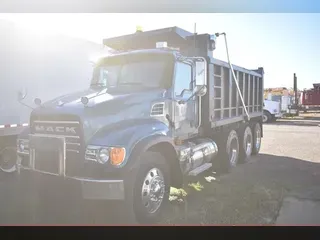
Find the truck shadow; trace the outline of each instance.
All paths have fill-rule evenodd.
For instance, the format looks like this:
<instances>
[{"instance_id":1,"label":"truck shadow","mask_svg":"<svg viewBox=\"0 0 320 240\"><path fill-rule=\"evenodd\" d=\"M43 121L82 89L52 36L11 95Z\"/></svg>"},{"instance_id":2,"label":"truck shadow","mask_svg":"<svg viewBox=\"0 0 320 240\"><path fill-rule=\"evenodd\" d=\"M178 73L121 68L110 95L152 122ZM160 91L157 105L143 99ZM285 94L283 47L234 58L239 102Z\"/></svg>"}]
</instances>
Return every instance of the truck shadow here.
<instances>
[{"instance_id":1,"label":"truck shadow","mask_svg":"<svg viewBox=\"0 0 320 240\"><path fill-rule=\"evenodd\" d=\"M197 179L204 188L200 191L195 191L190 189L185 206L180 206L181 210L178 218L177 214L164 222L166 223L183 224L271 224L275 222L284 197L288 195L296 195L312 199L320 199L320 164L299 159L288 157L278 156L266 154L260 154L247 164L241 165L230 174L218 176L210 183L205 180L205 175L201 176ZM208 172L206 176L210 175Z\"/></svg>"},{"instance_id":2,"label":"truck shadow","mask_svg":"<svg viewBox=\"0 0 320 240\"><path fill-rule=\"evenodd\" d=\"M284 197L289 194L312 199L320 199L320 164L295 158L263 154L252 158L249 163L240 165L230 174L222 175L214 174L211 170L202 175L186 181L184 189L188 194L181 202L171 202L163 218L162 224L273 224L276 219ZM41 220L34 215L41 210L39 200L30 192L22 192L13 178L8 181L0 183L1 194L0 199L0 224L66 224L105 225L116 224L120 225L137 223L129 219L126 211L121 204L114 202L84 203L75 198L68 201L59 201L51 199L55 206L42 206L42 216ZM201 186L197 190L191 186L187 186L191 183L196 183ZM210 175L211 183L207 180Z\"/></svg>"}]
</instances>

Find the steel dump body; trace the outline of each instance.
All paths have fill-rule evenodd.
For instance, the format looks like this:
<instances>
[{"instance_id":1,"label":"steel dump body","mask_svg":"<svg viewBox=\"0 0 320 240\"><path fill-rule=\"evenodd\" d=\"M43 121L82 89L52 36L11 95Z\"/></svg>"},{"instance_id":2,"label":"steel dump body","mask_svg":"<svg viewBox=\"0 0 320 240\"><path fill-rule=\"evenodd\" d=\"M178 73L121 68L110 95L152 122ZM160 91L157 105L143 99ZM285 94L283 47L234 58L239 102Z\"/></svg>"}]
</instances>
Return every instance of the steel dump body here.
<instances>
[{"instance_id":1,"label":"steel dump body","mask_svg":"<svg viewBox=\"0 0 320 240\"><path fill-rule=\"evenodd\" d=\"M208 80L208 94L205 99L204 107L210 111L206 111L209 115L203 117L211 121L211 127L221 126L227 124L242 121L246 115L230 68L228 63L211 57L211 63L209 63ZM245 103L245 105L249 114L250 118L262 116L263 110L263 70L262 68L255 70L249 70L233 65L236 77L239 83L239 87Z\"/></svg>"}]
</instances>

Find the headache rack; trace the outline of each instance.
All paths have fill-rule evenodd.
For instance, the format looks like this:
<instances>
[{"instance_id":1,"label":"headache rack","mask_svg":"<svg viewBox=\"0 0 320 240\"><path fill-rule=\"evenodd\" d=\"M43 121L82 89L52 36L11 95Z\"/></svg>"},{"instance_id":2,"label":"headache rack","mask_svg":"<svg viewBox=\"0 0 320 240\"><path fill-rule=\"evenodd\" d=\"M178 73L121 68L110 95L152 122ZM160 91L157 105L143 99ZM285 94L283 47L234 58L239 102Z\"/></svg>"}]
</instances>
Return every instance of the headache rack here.
<instances>
[{"instance_id":1,"label":"headache rack","mask_svg":"<svg viewBox=\"0 0 320 240\"><path fill-rule=\"evenodd\" d=\"M205 34L195 34L182 29L177 27L171 27L149 31L141 32L139 31L135 33L127 35L105 39L103 40L103 44L115 51L127 51L147 49L152 49L156 48L157 43L161 42L165 42L168 44L168 48L176 49L180 51L182 55L189 56L199 56L203 57L212 56L212 52L215 47L215 35Z\"/></svg>"}]
</instances>

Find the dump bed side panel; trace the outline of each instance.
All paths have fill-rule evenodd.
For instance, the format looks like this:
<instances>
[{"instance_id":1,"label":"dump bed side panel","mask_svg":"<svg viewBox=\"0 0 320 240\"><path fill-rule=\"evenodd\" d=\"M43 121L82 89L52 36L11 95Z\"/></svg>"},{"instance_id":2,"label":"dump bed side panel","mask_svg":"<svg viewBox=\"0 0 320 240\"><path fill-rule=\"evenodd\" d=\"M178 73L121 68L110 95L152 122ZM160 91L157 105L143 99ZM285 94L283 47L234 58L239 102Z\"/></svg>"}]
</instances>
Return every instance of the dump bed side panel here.
<instances>
[{"instance_id":1,"label":"dump bed side panel","mask_svg":"<svg viewBox=\"0 0 320 240\"><path fill-rule=\"evenodd\" d=\"M208 96L209 116L209 121L212 127L221 126L244 120L243 119L246 115L236 85L233 78L232 72L228 63L213 58L209 66L209 92ZM233 65L236 77L237 77L241 93L244 99L245 105L250 116L250 118L262 116L263 110L263 69L249 70Z\"/></svg>"}]
</instances>

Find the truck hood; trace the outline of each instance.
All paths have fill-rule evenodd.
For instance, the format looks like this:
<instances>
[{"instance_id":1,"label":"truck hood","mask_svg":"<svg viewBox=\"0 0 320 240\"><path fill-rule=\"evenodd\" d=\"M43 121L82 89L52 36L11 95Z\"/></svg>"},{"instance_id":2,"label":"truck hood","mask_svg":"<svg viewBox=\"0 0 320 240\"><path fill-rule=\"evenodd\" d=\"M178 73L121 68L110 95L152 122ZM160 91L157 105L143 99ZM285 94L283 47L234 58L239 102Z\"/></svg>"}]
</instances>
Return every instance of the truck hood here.
<instances>
[{"instance_id":1,"label":"truck hood","mask_svg":"<svg viewBox=\"0 0 320 240\"><path fill-rule=\"evenodd\" d=\"M264 100L264 110L266 110L268 111L272 114L277 114L281 112L281 107L280 102L268 100Z\"/></svg>"},{"instance_id":2,"label":"truck hood","mask_svg":"<svg viewBox=\"0 0 320 240\"><path fill-rule=\"evenodd\" d=\"M126 93L120 94L113 94L108 93L108 89L107 88L101 89L97 89L91 88L81 91L75 92L73 93L60 96L52 100L48 101L43 104L42 103L42 108L68 107L72 107L83 108L84 106L81 101L82 96L83 97L87 97L89 100L87 107L92 107L100 103L106 102L115 98L120 97L126 95Z\"/></svg>"},{"instance_id":3,"label":"truck hood","mask_svg":"<svg viewBox=\"0 0 320 240\"><path fill-rule=\"evenodd\" d=\"M80 110L95 108L99 107L101 105L110 105L109 107L115 108L114 104L119 104L123 105L131 104L146 97L156 94L157 96L165 91L162 89L144 89L132 87L125 87L121 89L94 88L90 88L85 90L72 93L60 96L52 100L46 102L41 105L41 107L37 108L37 112L40 109L71 109L69 108ZM85 97L89 99L89 103L85 106L81 101L81 97ZM121 107L120 105L116 107Z\"/></svg>"},{"instance_id":4,"label":"truck hood","mask_svg":"<svg viewBox=\"0 0 320 240\"><path fill-rule=\"evenodd\" d=\"M92 88L74 93L61 96L43 104L32 112L32 118L35 117L40 120L42 116L50 116L73 115L78 117L82 122L86 141L90 139L96 132L104 128L109 127L124 121L128 123L143 119L145 120L149 118L152 105L158 101L164 101L166 90L162 89L143 89L131 86L130 88L126 86L125 88L119 89L96 89ZM85 97L89 98L89 103L85 106L81 101L81 97Z\"/></svg>"}]
</instances>

